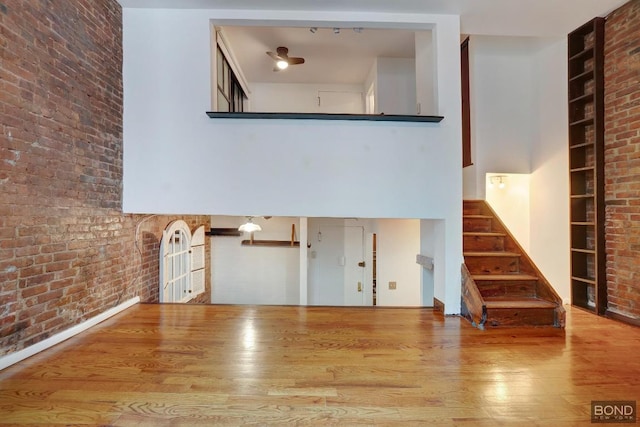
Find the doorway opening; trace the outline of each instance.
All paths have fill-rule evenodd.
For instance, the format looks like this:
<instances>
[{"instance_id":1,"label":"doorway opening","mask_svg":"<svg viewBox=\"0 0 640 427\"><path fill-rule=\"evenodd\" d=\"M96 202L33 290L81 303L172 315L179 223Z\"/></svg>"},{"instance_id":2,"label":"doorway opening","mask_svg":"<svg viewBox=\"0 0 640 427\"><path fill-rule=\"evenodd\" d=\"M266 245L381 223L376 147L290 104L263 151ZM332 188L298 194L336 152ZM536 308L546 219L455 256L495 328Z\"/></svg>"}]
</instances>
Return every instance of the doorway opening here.
<instances>
[{"instance_id":1,"label":"doorway opening","mask_svg":"<svg viewBox=\"0 0 640 427\"><path fill-rule=\"evenodd\" d=\"M159 300L162 304L167 302L176 303L182 303L187 302L205 291L205 255L204 226L199 227L192 236L190 229L186 222L181 219L170 223L164 231L160 249L160 269L159 273L160 279Z\"/></svg>"},{"instance_id":2,"label":"doorway opening","mask_svg":"<svg viewBox=\"0 0 640 427\"><path fill-rule=\"evenodd\" d=\"M323 218L325 219L310 219L309 224L310 234L309 241L310 245L308 255L309 304L316 305L360 306L371 305L370 290L366 285L371 283L365 252L370 246L365 243L365 228L361 225L356 225L351 220Z\"/></svg>"}]
</instances>

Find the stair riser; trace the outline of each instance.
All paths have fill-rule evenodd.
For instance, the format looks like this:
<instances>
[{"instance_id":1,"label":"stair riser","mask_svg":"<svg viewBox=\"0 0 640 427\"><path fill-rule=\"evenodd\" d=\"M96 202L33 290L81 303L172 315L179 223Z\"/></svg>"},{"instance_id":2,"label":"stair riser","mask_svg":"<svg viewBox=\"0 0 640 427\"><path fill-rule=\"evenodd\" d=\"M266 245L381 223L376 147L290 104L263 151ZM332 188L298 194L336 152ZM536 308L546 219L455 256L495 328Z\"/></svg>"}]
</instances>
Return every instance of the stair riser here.
<instances>
[{"instance_id":1,"label":"stair riser","mask_svg":"<svg viewBox=\"0 0 640 427\"><path fill-rule=\"evenodd\" d=\"M485 324L486 327L505 327L528 326L554 326L555 312L553 308L487 308L487 320Z\"/></svg>"},{"instance_id":2,"label":"stair riser","mask_svg":"<svg viewBox=\"0 0 640 427\"><path fill-rule=\"evenodd\" d=\"M504 251L504 236L463 236L463 250L471 252L476 251Z\"/></svg>"},{"instance_id":3,"label":"stair riser","mask_svg":"<svg viewBox=\"0 0 640 427\"><path fill-rule=\"evenodd\" d=\"M463 215L480 215L481 213L481 211L479 207L473 206L464 206L463 209Z\"/></svg>"},{"instance_id":4,"label":"stair riser","mask_svg":"<svg viewBox=\"0 0 640 427\"><path fill-rule=\"evenodd\" d=\"M519 273L519 257L505 257L483 256L477 256L475 257L465 257L465 263L471 274L500 274Z\"/></svg>"},{"instance_id":5,"label":"stair riser","mask_svg":"<svg viewBox=\"0 0 640 427\"><path fill-rule=\"evenodd\" d=\"M476 281L476 284L483 298L494 297L516 296L519 297L536 297L536 281L501 281L497 282L483 281Z\"/></svg>"},{"instance_id":6,"label":"stair riser","mask_svg":"<svg viewBox=\"0 0 640 427\"><path fill-rule=\"evenodd\" d=\"M491 232L491 218L463 218L463 231L468 232Z\"/></svg>"}]
</instances>

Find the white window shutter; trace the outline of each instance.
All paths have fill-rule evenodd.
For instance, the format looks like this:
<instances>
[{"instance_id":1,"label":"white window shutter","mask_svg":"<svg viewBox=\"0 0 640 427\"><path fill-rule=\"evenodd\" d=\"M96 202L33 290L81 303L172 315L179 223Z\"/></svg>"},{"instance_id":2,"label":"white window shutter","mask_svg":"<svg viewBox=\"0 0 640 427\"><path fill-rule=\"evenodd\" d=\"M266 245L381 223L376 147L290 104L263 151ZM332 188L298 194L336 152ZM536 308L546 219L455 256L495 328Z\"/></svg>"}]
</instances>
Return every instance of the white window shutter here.
<instances>
[{"instance_id":1,"label":"white window shutter","mask_svg":"<svg viewBox=\"0 0 640 427\"><path fill-rule=\"evenodd\" d=\"M192 287L189 283L191 279L191 258L190 254L191 242L191 234L188 225L183 220L177 220L170 223L163 232L160 251L160 281L159 298L160 302L185 302L191 299Z\"/></svg>"},{"instance_id":2,"label":"white window shutter","mask_svg":"<svg viewBox=\"0 0 640 427\"><path fill-rule=\"evenodd\" d=\"M194 233L191 240L191 279L192 297L195 297L205 292L205 235L204 226L200 226Z\"/></svg>"}]
</instances>

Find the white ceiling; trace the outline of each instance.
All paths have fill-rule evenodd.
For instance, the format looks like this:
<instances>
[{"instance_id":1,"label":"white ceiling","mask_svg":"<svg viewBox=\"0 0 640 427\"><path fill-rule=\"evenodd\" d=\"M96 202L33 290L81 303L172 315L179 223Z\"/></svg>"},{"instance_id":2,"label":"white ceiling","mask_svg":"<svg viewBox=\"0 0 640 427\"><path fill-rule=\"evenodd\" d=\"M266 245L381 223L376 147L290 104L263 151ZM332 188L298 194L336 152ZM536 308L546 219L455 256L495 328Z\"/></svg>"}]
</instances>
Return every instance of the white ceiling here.
<instances>
[{"instance_id":1,"label":"white ceiling","mask_svg":"<svg viewBox=\"0 0 640 427\"><path fill-rule=\"evenodd\" d=\"M309 33L309 28L255 27L223 26L223 33L248 81L253 82L310 83L363 83L375 57L413 57L414 41L413 31L401 30L365 29L359 34L351 28L343 28L338 35L329 28L319 28L315 34ZM117 0L125 8L147 8L259 10L386 12L460 15L462 33L474 35L561 37L595 16L604 16L629 0L321 0ZM274 51L279 46L288 46L290 56L305 56L306 64L294 66L283 72L273 72L273 61L266 55L266 51Z\"/></svg>"},{"instance_id":2,"label":"white ceiling","mask_svg":"<svg viewBox=\"0 0 640 427\"><path fill-rule=\"evenodd\" d=\"M291 83L326 83L363 84L376 57L414 58L414 32L402 30L364 29L359 34L351 28L341 28L339 34L334 34L333 28L320 28L312 34L307 27L301 28L250 27L226 26L222 28L224 37L233 51L235 58L243 71L248 82ZM275 52L278 46L289 47L289 56L306 58L304 64L290 66L286 71L273 72L274 62L265 52L270 51Z\"/></svg>"},{"instance_id":3,"label":"white ceiling","mask_svg":"<svg viewBox=\"0 0 640 427\"><path fill-rule=\"evenodd\" d=\"M462 32L468 34L505 35L550 36L565 35L578 26L596 16L604 16L629 0L118 0L123 7L139 8L214 9L241 10L281 10L304 11L339 11L409 13L438 14L453 14L460 15Z\"/></svg>"}]
</instances>

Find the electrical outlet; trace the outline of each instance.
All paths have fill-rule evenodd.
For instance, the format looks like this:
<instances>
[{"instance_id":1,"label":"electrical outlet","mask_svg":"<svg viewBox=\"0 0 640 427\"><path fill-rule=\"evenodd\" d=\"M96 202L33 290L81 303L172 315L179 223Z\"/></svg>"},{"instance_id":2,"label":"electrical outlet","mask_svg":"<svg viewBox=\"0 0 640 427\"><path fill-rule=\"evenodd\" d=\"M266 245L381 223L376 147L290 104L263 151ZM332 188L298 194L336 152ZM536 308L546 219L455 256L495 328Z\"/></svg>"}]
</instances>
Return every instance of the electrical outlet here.
<instances>
[{"instance_id":1,"label":"electrical outlet","mask_svg":"<svg viewBox=\"0 0 640 427\"><path fill-rule=\"evenodd\" d=\"M395 290L396 288L396 282L394 281L390 281L389 284L389 289L391 290Z\"/></svg>"}]
</instances>

